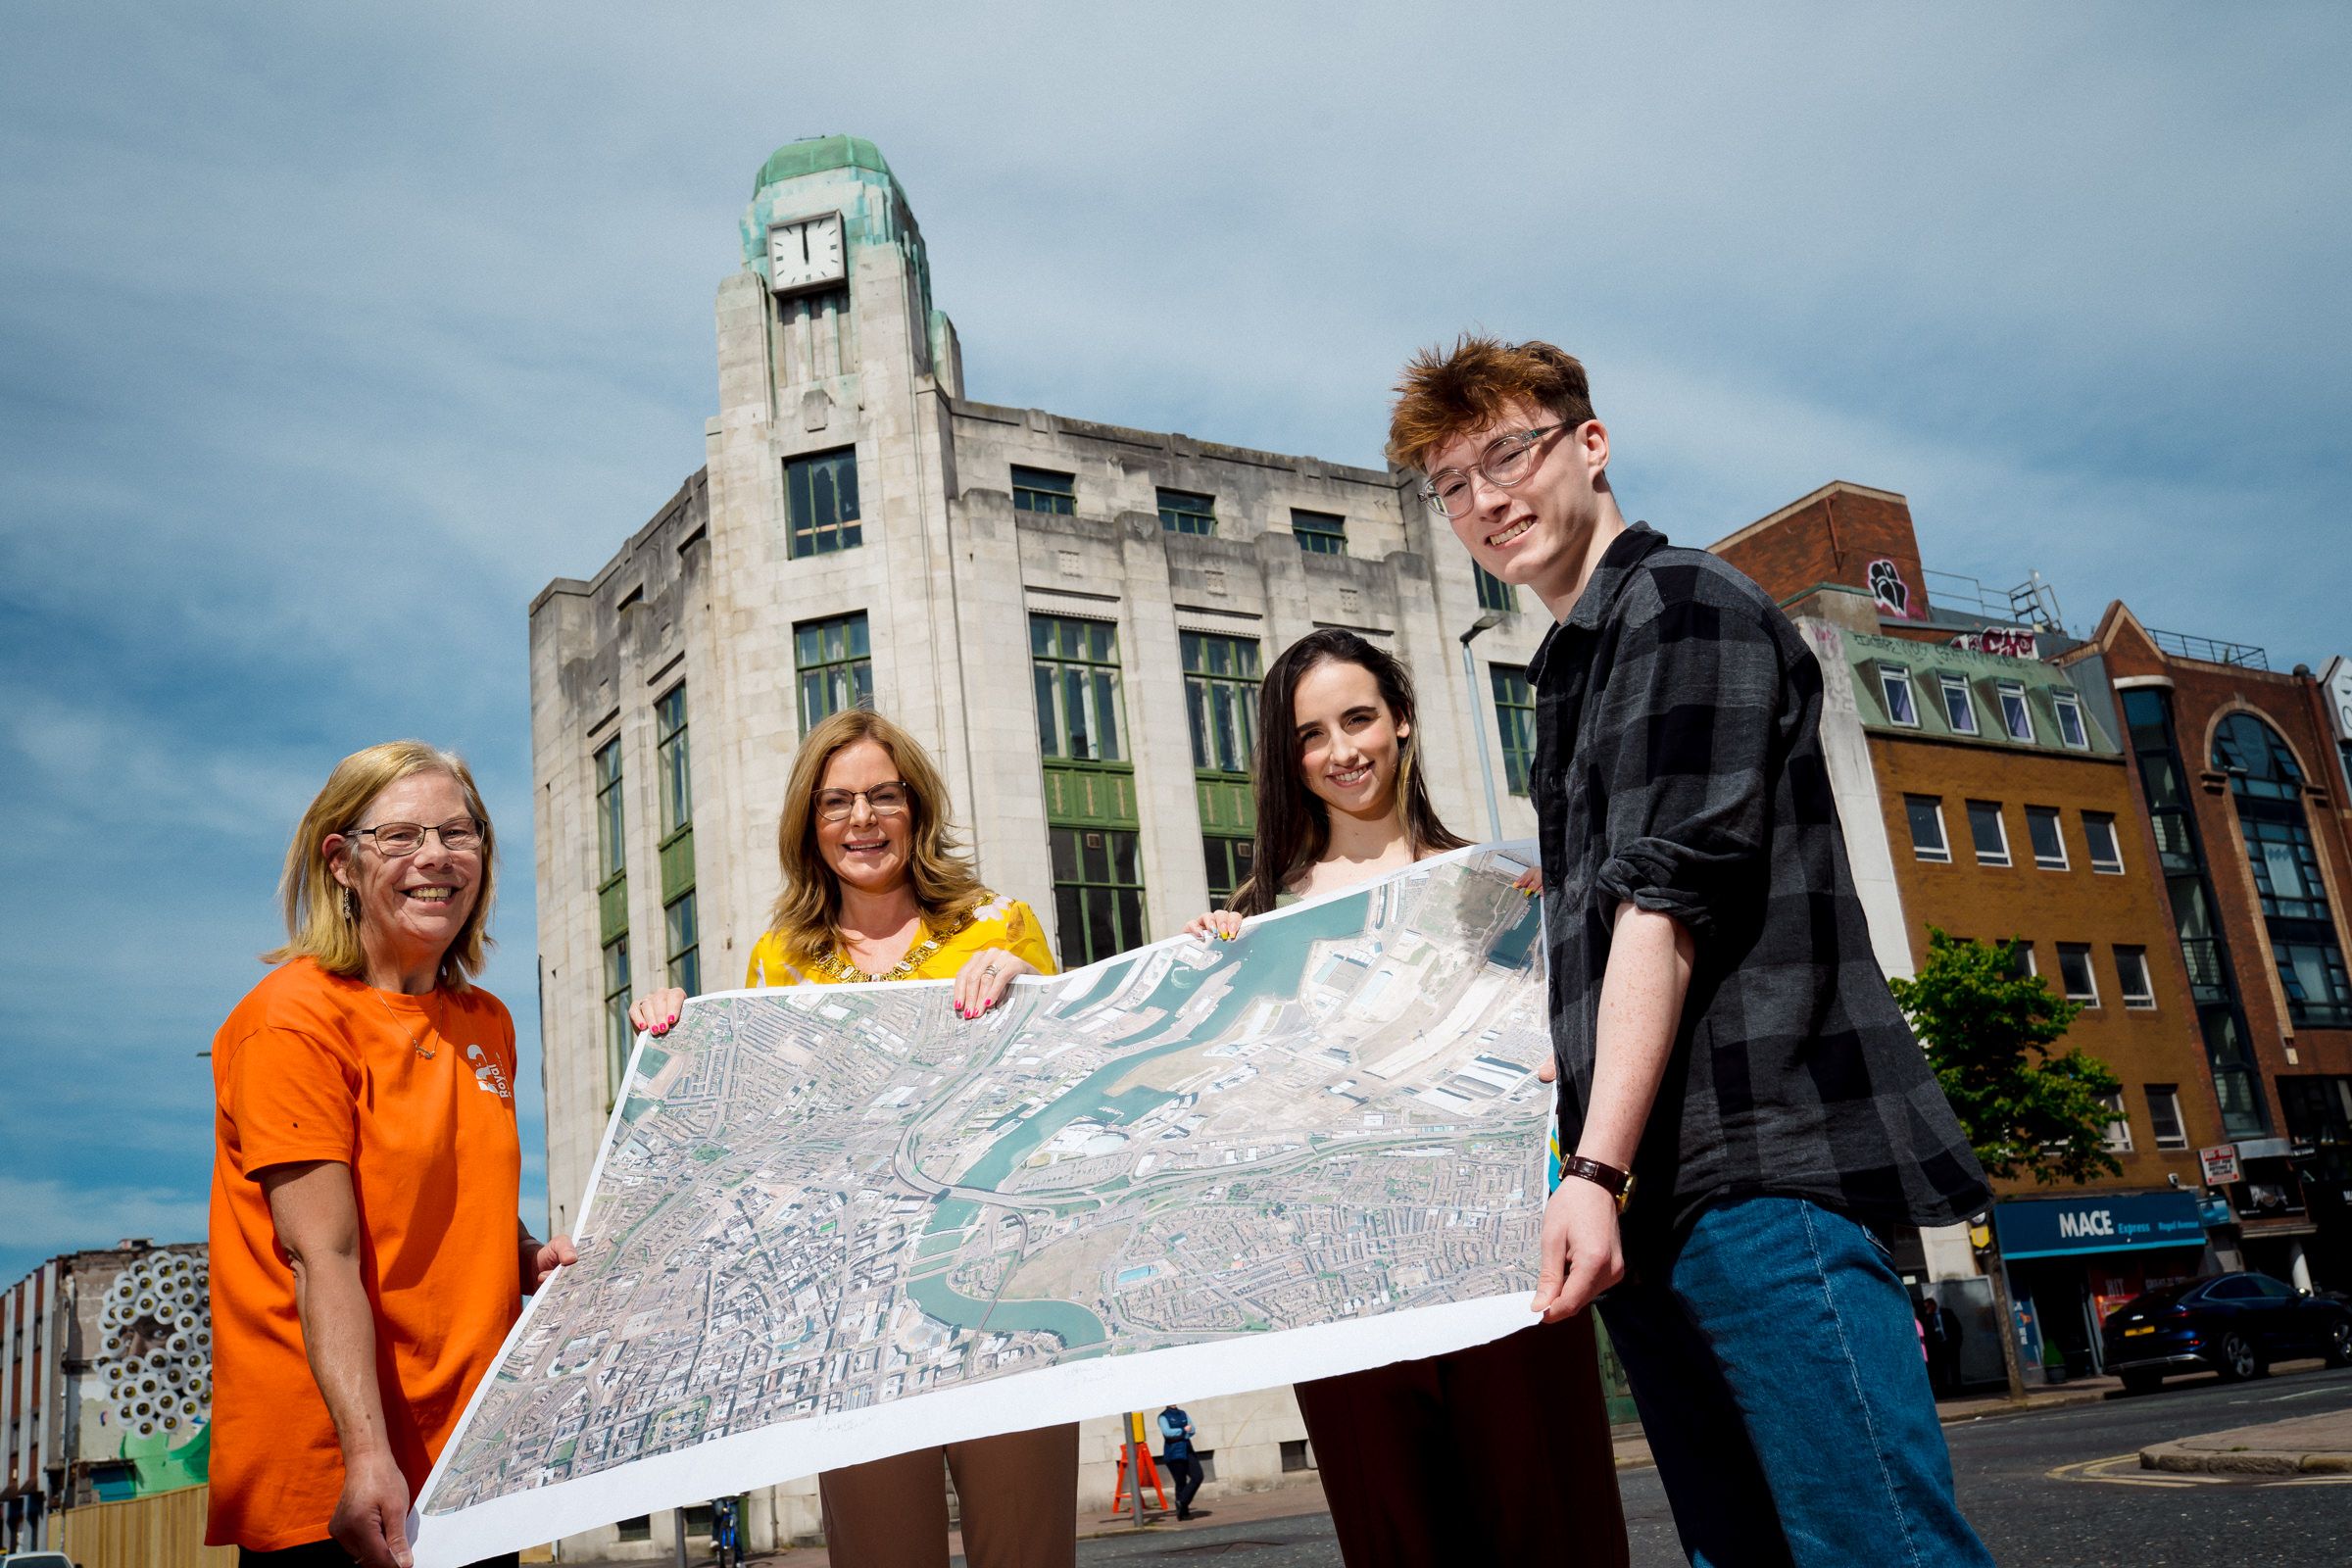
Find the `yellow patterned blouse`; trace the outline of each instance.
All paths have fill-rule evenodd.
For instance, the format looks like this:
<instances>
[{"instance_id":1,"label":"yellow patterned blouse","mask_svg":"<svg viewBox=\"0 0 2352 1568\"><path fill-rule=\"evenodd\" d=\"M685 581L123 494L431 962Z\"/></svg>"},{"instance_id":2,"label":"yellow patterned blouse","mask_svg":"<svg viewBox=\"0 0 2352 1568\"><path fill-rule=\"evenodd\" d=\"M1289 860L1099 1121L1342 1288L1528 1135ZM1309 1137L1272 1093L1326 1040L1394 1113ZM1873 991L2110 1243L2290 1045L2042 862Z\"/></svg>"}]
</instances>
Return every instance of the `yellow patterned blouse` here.
<instances>
[{"instance_id":1,"label":"yellow patterned blouse","mask_svg":"<svg viewBox=\"0 0 2352 1568\"><path fill-rule=\"evenodd\" d=\"M1050 975L1059 972L1054 954L1032 909L1019 900L996 899L974 910L961 925L938 934L926 928L900 965L884 974L866 974L857 970L842 954L836 953L828 962L801 966L788 957L782 937L771 931L760 937L751 956L745 984L749 988L868 980L952 979L974 954L992 948L1004 950Z\"/></svg>"}]
</instances>

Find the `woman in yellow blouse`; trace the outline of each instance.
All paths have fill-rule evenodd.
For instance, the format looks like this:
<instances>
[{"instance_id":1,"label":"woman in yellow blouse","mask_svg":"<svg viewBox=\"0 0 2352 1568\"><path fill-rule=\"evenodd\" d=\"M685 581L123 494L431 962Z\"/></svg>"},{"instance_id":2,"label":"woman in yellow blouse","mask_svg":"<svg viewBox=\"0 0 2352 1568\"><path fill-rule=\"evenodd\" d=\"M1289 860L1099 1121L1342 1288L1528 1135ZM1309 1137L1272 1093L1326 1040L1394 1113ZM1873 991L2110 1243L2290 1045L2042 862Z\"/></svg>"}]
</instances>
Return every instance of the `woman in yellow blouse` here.
<instances>
[{"instance_id":1,"label":"woman in yellow blouse","mask_svg":"<svg viewBox=\"0 0 2352 1568\"><path fill-rule=\"evenodd\" d=\"M1034 912L1020 901L995 898L978 880L950 831L950 807L943 779L919 745L900 727L867 710L849 710L817 723L799 749L777 833L784 888L749 961L748 987L953 978L956 1011L974 1019L998 1004L1017 975L1056 972L1054 958ZM829 1552L844 1568L947 1568L947 1522L942 1454L958 1492L966 1559L975 1568L1070 1568L1075 1562L1077 1427L1065 1425L933 1447L821 1475L820 1486ZM640 1000L630 1010L635 1027L661 1035L675 1023L686 993L671 988Z\"/></svg>"}]
</instances>

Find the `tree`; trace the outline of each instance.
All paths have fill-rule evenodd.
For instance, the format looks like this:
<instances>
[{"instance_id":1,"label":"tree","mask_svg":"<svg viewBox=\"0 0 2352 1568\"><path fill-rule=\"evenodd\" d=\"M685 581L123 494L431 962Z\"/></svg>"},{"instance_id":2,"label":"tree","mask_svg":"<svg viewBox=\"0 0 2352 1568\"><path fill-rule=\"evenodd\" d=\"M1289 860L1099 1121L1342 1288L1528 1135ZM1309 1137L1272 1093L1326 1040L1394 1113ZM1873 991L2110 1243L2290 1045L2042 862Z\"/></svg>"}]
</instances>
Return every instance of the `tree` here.
<instances>
[{"instance_id":1,"label":"tree","mask_svg":"<svg viewBox=\"0 0 2352 1568\"><path fill-rule=\"evenodd\" d=\"M2076 1049L2053 1052L2082 1007L2052 992L2038 976L2020 972L2016 939L1995 946L1952 937L1931 925L1929 958L1914 978L1889 981L1895 1000L1908 1016L1986 1173L2003 1179L2029 1175L2043 1186L2121 1173L2121 1165L2105 1147L2106 1133L2116 1114L2104 1099L2119 1092L2122 1083L2104 1062Z\"/></svg>"}]
</instances>

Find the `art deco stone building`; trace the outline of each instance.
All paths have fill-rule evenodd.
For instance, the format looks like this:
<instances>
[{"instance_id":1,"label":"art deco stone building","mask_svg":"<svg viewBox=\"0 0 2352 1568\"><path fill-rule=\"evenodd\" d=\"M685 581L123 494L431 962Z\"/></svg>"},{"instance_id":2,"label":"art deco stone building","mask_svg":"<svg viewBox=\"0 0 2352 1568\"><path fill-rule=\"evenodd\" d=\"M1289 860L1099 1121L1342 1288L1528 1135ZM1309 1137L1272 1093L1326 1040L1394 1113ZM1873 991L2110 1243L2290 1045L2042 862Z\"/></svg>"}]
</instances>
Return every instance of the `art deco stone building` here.
<instances>
[{"instance_id":1,"label":"art deco stone building","mask_svg":"<svg viewBox=\"0 0 2352 1568\"><path fill-rule=\"evenodd\" d=\"M836 136L785 146L760 168L741 226L743 266L716 288L717 401L701 468L590 581L555 580L531 605L535 836L550 1190L558 1228L571 1224L612 1098L630 997L669 982L700 990L738 987L778 887L775 825L791 759L808 725L845 704L867 701L913 731L941 761L985 880L1046 914L1068 966L1174 933L1246 871L1255 678L1286 645L1318 626L1348 626L1399 656L1417 678L1425 763L1440 811L1465 835L1533 833L1523 790L1533 725L1522 669L1548 620L1475 568L1446 528L1388 471L1128 428L967 398L956 329L935 302L931 263L906 192L870 142ZM1286 1398L1263 1434L1239 1407L1217 1435L1229 1479L1246 1449L1272 1468L1303 1446Z\"/></svg>"}]
</instances>

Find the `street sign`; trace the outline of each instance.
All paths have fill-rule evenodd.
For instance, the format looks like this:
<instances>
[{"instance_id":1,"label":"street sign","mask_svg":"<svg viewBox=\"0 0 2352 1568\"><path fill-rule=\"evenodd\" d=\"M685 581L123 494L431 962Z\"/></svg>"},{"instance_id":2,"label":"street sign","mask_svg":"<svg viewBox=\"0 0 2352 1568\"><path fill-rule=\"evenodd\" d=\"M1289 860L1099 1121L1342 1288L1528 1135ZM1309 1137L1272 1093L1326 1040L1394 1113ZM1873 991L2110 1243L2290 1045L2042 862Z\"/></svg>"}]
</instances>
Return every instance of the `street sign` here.
<instances>
[{"instance_id":1,"label":"street sign","mask_svg":"<svg viewBox=\"0 0 2352 1568\"><path fill-rule=\"evenodd\" d=\"M2199 1156L2205 1186L2219 1187L2232 1184L2242 1179L2236 1147L2233 1143L2199 1149Z\"/></svg>"}]
</instances>

